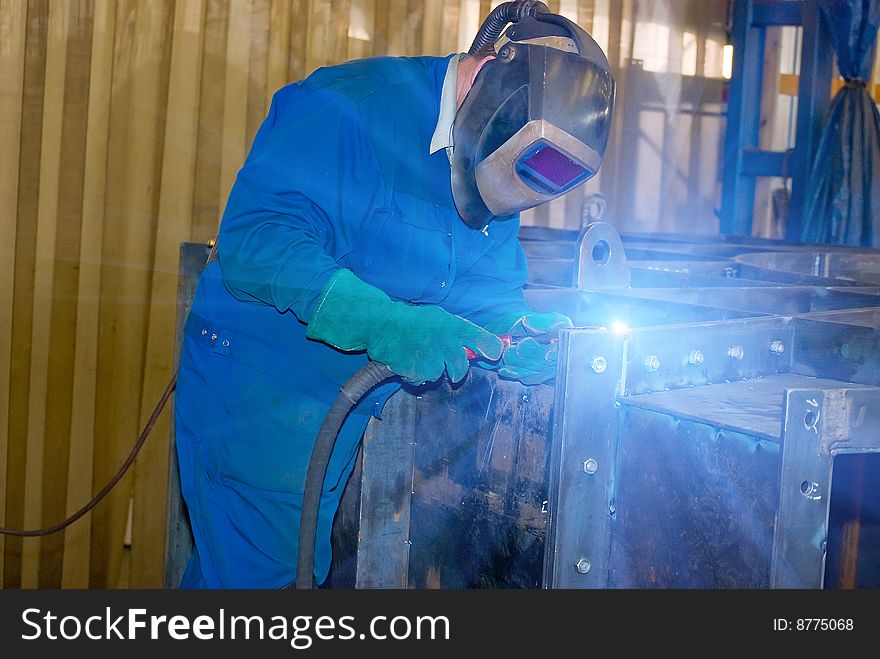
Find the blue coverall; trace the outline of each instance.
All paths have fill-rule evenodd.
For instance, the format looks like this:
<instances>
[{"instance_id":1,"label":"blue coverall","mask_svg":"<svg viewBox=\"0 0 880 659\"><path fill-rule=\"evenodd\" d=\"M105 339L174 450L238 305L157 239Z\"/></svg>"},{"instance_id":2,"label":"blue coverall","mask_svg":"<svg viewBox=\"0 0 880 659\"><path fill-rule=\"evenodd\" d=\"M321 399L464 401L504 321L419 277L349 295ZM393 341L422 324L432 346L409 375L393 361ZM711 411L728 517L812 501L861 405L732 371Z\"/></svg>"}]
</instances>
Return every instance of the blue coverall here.
<instances>
[{"instance_id":1,"label":"blue coverall","mask_svg":"<svg viewBox=\"0 0 880 659\"><path fill-rule=\"evenodd\" d=\"M200 279L185 327L175 403L177 444L182 489L197 545L181 585L185 587L274 588L294 583L302 493L310 453L319 428L341 385L367 361L366 353L345 353L304 336L317 297L334 271L342 266L399 301L436 305L479 324L527 308L521 291L526 279L526 259L518 240L519 217L491 223L486 233L466 227L455 210L451 191L449 162L444 150L428 155L449 57L389 58L360 60L318 70L306 79L278 90L228 199L218 237L219 259L209 263ZM340 431L324 484L315 553L315 582L325 581L331 563L331 526L366 423L398 385L385 384L361 402Z\"/></svg>"}]
</instances>

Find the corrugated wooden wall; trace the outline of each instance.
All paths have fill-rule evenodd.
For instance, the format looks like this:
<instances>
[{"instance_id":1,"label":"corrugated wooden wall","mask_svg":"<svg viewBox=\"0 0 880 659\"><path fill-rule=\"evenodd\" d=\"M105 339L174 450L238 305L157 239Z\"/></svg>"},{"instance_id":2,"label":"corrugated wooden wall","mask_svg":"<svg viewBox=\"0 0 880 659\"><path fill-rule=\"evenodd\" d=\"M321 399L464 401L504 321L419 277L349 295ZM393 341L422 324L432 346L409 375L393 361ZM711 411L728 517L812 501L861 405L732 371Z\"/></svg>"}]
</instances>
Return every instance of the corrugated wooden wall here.
<instances>
[{"instance_id":1,"label":"corrugated wooden wall","mask_svg":"<svg viewBox=\"0 0 880 659\"><path fill-rule=\"evenodd\" d=\"M108 481L125 458L171 376L178 244L183 241L207 241L215 235L225 198L275 89L321 66L357 57L385 54L446 54L468 48L481 19L497 2L473 0L0 0L0 501L0 526L34 528L51 525L79 508ZM133 587L161 586L170 412L166 410L131 472L94 511L63 532L38 540L0 536L1 585L8 588L113 587L119 584L129 503L133 499L129 584ZM548 3L589 29L594 1L562 0Z\"/></svg>"}]
</instances>

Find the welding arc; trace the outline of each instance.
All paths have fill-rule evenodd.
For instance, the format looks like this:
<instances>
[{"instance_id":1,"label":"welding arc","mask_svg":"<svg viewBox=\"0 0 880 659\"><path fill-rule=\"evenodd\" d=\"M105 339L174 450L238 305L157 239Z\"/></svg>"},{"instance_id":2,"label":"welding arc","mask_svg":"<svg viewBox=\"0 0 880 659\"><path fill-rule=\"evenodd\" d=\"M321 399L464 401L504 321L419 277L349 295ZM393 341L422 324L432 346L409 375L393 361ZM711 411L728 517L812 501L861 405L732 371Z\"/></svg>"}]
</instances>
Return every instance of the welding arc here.
<instances>
[{"instance_id":1,"label":"welding arc","mask_svg":"<svg viewBox=\"0 0 880 659\"><path fill-rule=\"evenodd\" d=\"M176 371L166 388L134 446L123 464L112 478L97 495L92 498L88 503L66 519L50 527L44 529L28 530L12 529L0 526L0 534L21 537L36 537L50 535L62 530L75 522L91 510L105 497L124 475L133 463L167 402L176 387L177 377Z\"/></svg>"}]
</instances>

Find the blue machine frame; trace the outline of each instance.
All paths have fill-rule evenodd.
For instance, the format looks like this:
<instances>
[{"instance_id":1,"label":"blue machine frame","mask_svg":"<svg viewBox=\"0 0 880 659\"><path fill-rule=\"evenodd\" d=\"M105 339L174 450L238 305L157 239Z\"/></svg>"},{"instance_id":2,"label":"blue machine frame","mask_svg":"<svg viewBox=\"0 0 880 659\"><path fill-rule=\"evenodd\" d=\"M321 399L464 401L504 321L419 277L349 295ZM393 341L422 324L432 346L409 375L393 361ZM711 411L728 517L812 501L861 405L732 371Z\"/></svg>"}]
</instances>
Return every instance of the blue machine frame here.
<instances>
[{"instance_id":1,"label":"blue machine frame","mask_svg":"<svg viewBox=\"0 0 880 659\"><path fill-rule=\"evenodd\" d=\"M732 20L733 68L730 82L722 177L721 233L751 236L756 177L792 177L792 193L786 228L786 240L800 241L805 194L811 167L816 154L824 120L830 104L830 86L833 73L833 51L827 28L821 19L817 0L732 0ZM762 150L758 146L765 37L767 28L776 26L803 26L798 101L797 123L794 149L785 152Z\"/></svg>"}]
</instances>

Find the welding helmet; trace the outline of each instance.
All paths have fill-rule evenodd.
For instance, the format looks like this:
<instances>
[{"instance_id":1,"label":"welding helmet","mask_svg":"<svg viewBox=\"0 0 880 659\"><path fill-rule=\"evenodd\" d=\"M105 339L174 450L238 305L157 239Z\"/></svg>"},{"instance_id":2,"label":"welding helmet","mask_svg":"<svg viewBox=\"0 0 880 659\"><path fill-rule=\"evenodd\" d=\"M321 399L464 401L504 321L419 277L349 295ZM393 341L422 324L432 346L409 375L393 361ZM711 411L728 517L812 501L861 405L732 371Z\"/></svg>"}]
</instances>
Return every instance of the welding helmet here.
<instances>
[{"instance_id":1,"label":"welding helmet","mask_svg":"<svg viewBox=\"0 0 880 659\"><path fill-rule=\"evenodd\" d=\"M549 12L543 2L503 2L486 18L468 54L474 56L495 55L481 69L454 119L451 184L455 205L464 222L471 228L482 229L492 220L506 218L559 197L595 175L600 167L609 135L616 86L606 57L596 42L576 24L563 17Z\"/></svg>"}]
</instances>

